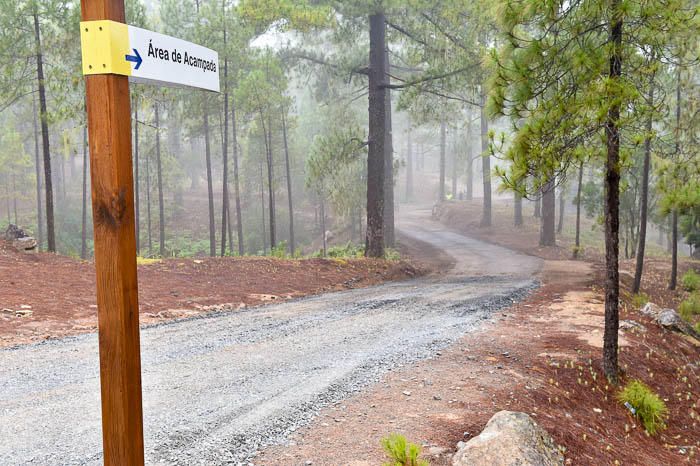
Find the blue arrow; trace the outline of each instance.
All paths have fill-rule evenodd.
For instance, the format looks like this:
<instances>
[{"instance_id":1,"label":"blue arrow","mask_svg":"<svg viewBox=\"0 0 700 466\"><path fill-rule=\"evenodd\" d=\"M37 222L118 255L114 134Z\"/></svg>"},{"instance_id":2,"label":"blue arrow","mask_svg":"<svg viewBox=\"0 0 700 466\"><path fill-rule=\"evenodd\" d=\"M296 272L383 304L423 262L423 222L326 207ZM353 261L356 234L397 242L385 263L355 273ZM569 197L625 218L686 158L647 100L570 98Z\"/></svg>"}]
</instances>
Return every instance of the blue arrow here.
<instances>
[{"instance_id":1,"label":"blue arrow","mask_svg":"<svg viewBox=\"0 0 700 466\"><path fill-rule=\"evenodd\" d=\"M142 63L142 59L138 51L134 48L133 50L135 54L136 55L125 55L125 59L126 61L136 63L135 70L138 70Z\"/></svg>"}]
</instances>

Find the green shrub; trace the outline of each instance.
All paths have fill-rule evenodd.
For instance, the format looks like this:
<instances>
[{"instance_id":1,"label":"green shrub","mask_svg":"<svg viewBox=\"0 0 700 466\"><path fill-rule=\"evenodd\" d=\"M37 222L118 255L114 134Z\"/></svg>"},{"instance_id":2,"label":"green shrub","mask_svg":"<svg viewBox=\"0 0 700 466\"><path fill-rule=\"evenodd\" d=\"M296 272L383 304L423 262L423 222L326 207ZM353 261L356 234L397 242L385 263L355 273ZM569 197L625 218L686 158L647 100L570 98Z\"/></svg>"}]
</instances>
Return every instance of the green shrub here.
<instances>
[{"instance_id":1,"label":"green shrub","mask_svg":"<svg viewBox=\"0 0 700 466\"><path fill-rule=\"evenodd\" d=\"M689 270L681 279L682 283L684 289L691 292L695 292L700 290L700 275L693 270Z\"/></svg>"},{"instance_id":2,"label":"green shrub","mask_svg":"<svg viewBox=\"0 0 700 466\"><path fill-rule=\"evenodd\" d=\"M355 245L349 242L344 245L335 246L328 248L327 256L333 258L358 258L364 256L364 247L362 246Z\"/></svg>"},{"instance_id":3,"label":"green shrub","mask_svg":"<svg viewBox=\"0 0 700 466\"><path fill-rule=\"evenodd\" d=\"M635 294L632 298L632 304L635 309L639 309L645 305L649 302L649 298L646 294L639 292L641 293Z\"/></svg>"},{"instance_id":4,"label":"green shrub","mask_svg":"<svg viewBox=\"0 0 700 466\"><path fill-rule=\"evenodd\" d=\"M682 302L679 307L679 314L684 320L689 321L696 315L700 314L700 293L697 292L692 294L689 298Z\"/></svg>"},{"instance_id":5,"label":"green shrub","mask_svg":"<svg viewBox=\"0 0 700 466\"><path fill-rule=\"evenodd\" d=\"M393 261L402 259L401 258L400 253L396 250L391 248L387 248L385 249L384 258L386 260L393 260Z\"/></svg>"},{"instance_id":6,"label":"green shrub","mask_svg":"<svg viewBox=\"0 0 700 466\"><path fill-rule=\"evenodd\" d=\"M393 433L387 437L382 439L381 442L383 448L390 461L383 466L429 466L428 462L418 458L422 450L418 445L408 442L405 437L399 434Z\"/></svg>"},{"instance_id":7,"label":"green shrub","mask_svg":"<svg viewBox=\"0 0 700 466\"><path fill-rule=\"evenodd\" d=\"M618 400L624 404L627 403L635 410L635 415L641 422L647 432L652 435L666 428L665 422L668 416L668 410L663 400L649 387L639 380L632 380L618 393Z\"/></svg>"},{"instance_id":8,"label":"green shrub","mask_svg":"<svg viewBox=\"0 0 700 466\"><path fill-rule=\"evenodd\" d=\"M280 241L276 246L272 248L270 252L270 256L280 259L285 259L290 257L287 253L287 241Z\"/></svg>"}]
</instances>

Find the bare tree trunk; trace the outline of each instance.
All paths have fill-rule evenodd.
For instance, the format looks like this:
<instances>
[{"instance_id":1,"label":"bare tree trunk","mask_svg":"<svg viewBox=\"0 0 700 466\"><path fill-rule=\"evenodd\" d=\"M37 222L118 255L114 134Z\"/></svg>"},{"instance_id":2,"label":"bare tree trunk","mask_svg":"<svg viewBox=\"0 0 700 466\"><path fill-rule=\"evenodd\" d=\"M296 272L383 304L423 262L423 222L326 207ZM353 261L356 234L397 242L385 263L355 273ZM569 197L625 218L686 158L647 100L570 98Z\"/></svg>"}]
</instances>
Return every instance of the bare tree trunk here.
<instances>
[{"instance_id":1,"label":"bare tree trunk","mask_svg":"<svg viewBox=\"0 0 700 466\"><path fill-rule=\"evenodd\" d=\"M394 229L395 225L394 186L393 161L393 141L391 91L387 88L384 93L385 95L385 114L384 143L385 164L384 171L384 210L383 214L384 222L384 242L386 247L393 247L395 242L395 233ZM385 65L387 73L390 67L388 48L384 48ZM390 84L390 77L388 73L386 79L386 84Z\"/></svg>"},{"instance_id":2,"label":"bare tree trunk","mask_svg":"<svg viewBox=\"0 0 700 466\"><path fill-rule=\"evenodd\" d=\"M150 156L146 155L146 178L147 210L147 225L148 231L147 233L149 256L153 256L152 228L152 213L151 190L151 185L150 162Z\"/></svg>"},{"instance_id":3,"label":"bare tree trunk","mask_svg":"<svg viewBox=\"0 0 700 466\"><path fill-rule=\"evenodd\" d=\"M369 16L370 29L369 86L369 136L367 178L367 219L365 255L369 257L384 257L384 240L383 221L384 217L385 145L386 104L385 93L386 63L384 58L385 44L385 16L382 12Z\"/></svg>"},{"instance_id":4,"label":"bare tree trunk","mask_svg":"<svg viewBox=\"0 0 700 466\"><path fill-rule=\"evenodd\" d=\"M677 285L678 259L678 210L674 208L671 217L671 243L670 245L672 257L671 275L669 285L669 290L675 290ZM677 75L676 98L676 135L675 152L677 156L680 151L680 130L681 108L681 70L678 66Z\"/></svg>"},{"instance_id":5,"label":"bare tree trunk","mask_svg":"<svg viewBox=\"0 0 700 466\"><path fill-rule=\"evenodd\" d=\"M267 253L267 249L266 245L267 239L265 219L265 206L264 185L264 181L262 159L259 164L260 170L260 191L262 214L262 228L263 248L263 252L265 256Z\"/></svg>"},{"instance_id":6,"label":"bare tree trunk","mask_svg":"<svg viewBox=\"0 0 700 466\"><path fill-rule=\"evenodd\" d=\"M224 120L223 125L222 158L223 156L222 205L222 219L221 226L222 230L221 237L221 257L225 256L226 250L227 229L229 225L227 218L229 210L228 177L228 124L229 118L228 107L229 103L228 86L228 60L225 56L223 70L223 86L224 90L223 95L224 100L223 105ZM225 24L226 10L226 0L222 0L222 15ZM225 26L223 32L223 43L225 49L227 42L227 31Z\"/></svg>"},{"instance_id":7,"label":"bare tree trunk","mask_svg":"<svg viewBox=\"0 0 700 466\"><path fill-rule=\"evenodd\" d=\"M414 169L413 164L412 141L411 137L412 133L412 129L410 123L409 124L407 135L407 151L406 174L406 201L409 202L413 197L413 173Z\"/></svg>"},{"instance_id":8,"label":"bare tree trunk","mask_svg":"<svg viewBox=\"0 0 700 466\"><path fill-rule=\"evenodd\" d=\"M671 249L672 259L671 274L668 288L671 290L675 290L677 286L678 262L678 211L673 209L672 215L671 242Z\"/></svg>"},{"instance_id":9,"label":"bare tree trunk","mask_svg":"<svg viewBox=\"0 0 700 466\"><path fill-rule=\"evenodd\" d=\"M240 257L244 255L244 240L242 218L240 192L239 175L237 130L236 118L235 101L232 96L231 109L232 132L234 175L234 186L235 200L237 228L238 252Z\"/></svg>"},{"instance_id":10,"label":"bare tree trunk","mask_svg":"<svg viewBox=\"0 0 700 466\"><path fill-rule=\"evenodd\" d=\"M272 125L270 120L268 120L268 124L266 128L262 110L261 108L261 118L266 151L267 172L268 184L268 206L270 237L270 248L271 250L277 246L276 237L275 206L274 177L274 168L272 146Z\"/></svg>"},{"instance_id":11,"label":"bare tree trunk","mask_svg":"<svg viewBox=\"0 0 700 466\"><path fill-rule=\"evenodd\" d=\"M209 125L209 114L205 104L203 120L203 124L205 147L205 157L207 181L208 197L209 223L209 232L210 256L213 257L216 255L216 232L214 206L213 181L211 157L211 149Z\"/></svg>"},{"instance_id":12,"label":"bare tree trunk","mask_svg":"<svg viewBox=\"0 0 700 466\"><path fill-rule=\"evenodd\" d=\"M651 165L651 132L653 128L653 117L651 111L645 126L647 132L644 143L644 160L643 165L640 204L639 234L634 281L632 292L636 294L640 292L643 271L647 229L648 215L648 205L649 177ZM654 105L654 85L655 73L650 77L649 100L650 107Z\"/></svg>"},{"instance_id":13,"label":"bare tree trunk","mask_svg":"<svg viewBox=\"0 0 700 466\"><path fill-rule=\"evenodd\" d=\"M523 225L522 204L522 197L519 192L514 192L514 226L519 227Z\"/></svg>"},{"instance_id":14,"label":"bare tree trunk","mask_svg":"<svg viewBox=\"0 0 700 466\"><path fill-rule=\"evenodd\" d=\"M35 144L35 167L36 189L37 218L38 240L38 246L39 250L43 247L44 237L44 222L42 196L41 158L39 148L39 135L37 119L36 96L33 94L32 106L33 112L34 146Z\"/></svg>"},{"instance_id":15,"label":"bare tree trunk","mask_svg":"<svg viewBox=\"0 0 700 466\"><path fill-rule=\"evenodd\" d=\"M37 65L37 75L39 95L40 117L44 164L44 175L45 195L47 238L47 248L49 252L56 252L54 213L53 190L50 149L49 136L47 107L43 66L43 58L38 14L35 10L33 17L34 21L35 42Z\"/></svg>"},{"instance_id":16,"label":"bare tree trunk","mask_svg":"<svg viewBox=\"0 0 700 466\"><path fill-rule=\"evenodd\" d=\"M482 161L482 171L484 195L483 200L483 210L481 222L481 227L490 227L492 223L492 204L491 181L491 176L490 157L488 135L488 121L485 108L486 102L486 96L482 85L480 115L481 127L481 139Z\"/></svg>"},{"instance_id":17,"label":"bare tree trunk","mask_svg":"<svg viewBox=\"0 0 700 466\"><path fill-rule=\"evenodd\" d=\"M471 120L469 117L467 129L466 148L466 172L467 176L466 185L466 200L472 201L473 197L474 165L473 154L473 146L471 138L472 136Z\"/></svg>"},{"instance_id":18,"label":"bare tree trunk","mask_svg":"<svg viewBox=\"0 0 700 466\"><path fill-rule=\"evenodd\" d=\"M446 196L445 191L446 169L446 124L444 120L440 124L440 164L439 168L440 172L439 177L439 202L445 201Z\"/></svg>"},{"instance_id":19,"label":"bare tree trunk","mask_svg":"<svg viewBox=\"0 0 700 466\"><path fill-rule=\"evenodd\" d=\"M453 141L451 159L452 180L452 184L451 189L453 199L458 199L458 187L457 189L458 180L457 165L458 167L457 144L456 137L453 137Z\"/></svg>"},{"instance_id":20,"label":"bare tree trunk","mask_svg":"<svg viewBox=\"0 0 700 466\"><path fill-rule=\"evenodd\" d=\"M134 196L135 206L135 224L136 232L135 234L137 254L139 254L141 249L140 234L140 191L139 142L139 131L138 108L138 100L137 96L134 96L133 109L134 107L134 178L134 186L135 192Z\"/></svg>"},{"instance_id":21,"label":"bare tree trunk","mask_svg":"<svg viewBox=\"0 0 700 466\"><path fill-rule=\"evenodd\" d=\"M540 190L539 189L537 196L538 196L535 201L534 210L533 216L536 218L540 218L541 216L542 191Z\"/></svg>"},{"instance_id":22,"label":"bare tree trunk","mask_svg":"<svg viewBox=\"0 0 700 466\"><path fill-rule=\"evenodd\" d=\"M293 194L291 173L289 152L286 119L284 112L283 111L282 118L283 140L284 144L286 176L287 182L288 207L289 213L289 249L290 255L294 256L295 250L296 250L294 232Z\"/></svg>"},{"instance_id":23,"label":"bare tree trunk","mask_svg":"<svg viewBox=\"0 0 700 466\"><path fill-rule=\"evenodd\" d=\"M580 244L581 203L582 186L583 178L583 167L584 165L582 161L579 166L578 179L577 193L576 200L576 219L575 246L573 254L573 259L578 259L580 252L581 247Z\"/></svg>"},{"instance_id":24,"label":"bare tree trunk","mask_svg":"<svg viewBox=\"0 0 700 466\"><path fill-rule=\"evenodd\" d=\"M165 257L165 224L164 203L163 190L162 169L160 140L160 129L159 106L156 102L155 107L156 144L157 184L158 192L159 214L159 251L160 257Z\"/></svg>"},{"instance_id":25,"label":"bare tree trunk","mask_svg":"<svg viewBox=\"0 0 700 466\"><path fill-rule=\"evenodd\" d=\"M12 176L12 187L13 203L14 223L19 226L17 211L17 198L16 181L14 173Z\"/></svg>"},{"instance_id":26,"label":"bare tree trunk","mask_svg":"<svg viewBox=\"0 0 700 466\"><path fill-rule=\"evenodd\" d=\"M540 230L540 246L554 246L556 243L555 228L556 210L555 187L555 181L552 179L543 186L542 207L542 214Z\"/></svg>"},{"instance_id":27,"label":"bare tree trunk","mask_svg":"<svg viewBox=\"0 0 700 466\"><path fill-rule=\"evenodd\" d=\"M619 132L620 104L616 97L612 96L606 122L607 152L605 183L605 240L606 262L605 299L605 323L603 357L604 373L613 383L617 383L619 371L618 364L619 296L619 195L620 173L620 136ZM611 0L609 6L611 19L610 30L610 41L612 46L609 75L611 81L616 82L621 78L622 52L622 13L620 9L620 0Z\"/></svg>"},{"instance_id":28,"label":"bare tree trunk","mask_svg":"<svg viewBox=\"0 0 700 466\"><path fill-rule=\"evenodd\" d=\"M557 228L557 232L560 236L563 232L564 218L566 207L566 202L565 189L562 184L559 195L559 216Z\"/></svg>"},{"instance_id":29,"label":"bare tree trunk","mask_svg":"<svg viewBox=\"0 0 700 466\"><path fill-rule=\"evenodd\" d=\"M87 152L88 139L87 132L87 125L83 129L83 148L82 161L83 165L82 170L82 213L81 242L81 258L84 260L87 256L87 231L86 233L87 225L87 165L88 161Z\"/></svg>"}]
</instances>

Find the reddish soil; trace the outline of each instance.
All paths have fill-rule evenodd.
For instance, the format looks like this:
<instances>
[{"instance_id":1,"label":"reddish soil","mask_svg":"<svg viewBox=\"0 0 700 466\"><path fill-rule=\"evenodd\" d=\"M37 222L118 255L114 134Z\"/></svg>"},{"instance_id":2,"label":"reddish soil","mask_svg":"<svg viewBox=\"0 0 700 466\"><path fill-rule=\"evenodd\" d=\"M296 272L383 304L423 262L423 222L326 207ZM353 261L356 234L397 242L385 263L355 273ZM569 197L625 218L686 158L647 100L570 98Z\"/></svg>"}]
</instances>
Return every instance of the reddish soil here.
<instances>
[{"instance_id":1,"label":"reddish soil","mask_svg":"<svg viewBox=\"0 0 700 466\"><path fill-rule=\"evenodd\" d=\"M602 374L601 361L604 307L601 290L603 269L595 262L569 261L570 248L537 248L537 231L513 232L512 227L503 233L495 230L469 231L470 235L548 259L541 277L543 286L524 301L502 312L499 322L478 333L470 335L432 359L391 373L372 389L324 410L312 425L293 436L291 445L267 449L257 459L256 464L301 465L311 460L314 465L376 465L385 462L379 440L394 431L423 446L423 455L433 465L449 465L457 442L478 435L492 415L501 410L526 411L549 432L564 450L567 464L598 465L649 465L700 464L700 342L666 331L642 315L626 301L621 310L621 319L637 322L644 327L620 330L620 363L624 372L621 383L637 377L650 386L665 400L669 411L668 428L657 436L649 436L616 397L618 388L610 385ZM643 285L650 298L661 305L674 305L684 293L666 291L667 264L662 260L650 260ZM622 276L623 294L628 297L629 272ZM467 231L466 223L447 223L453 229ZM495 225L509 220L496 216Z\"/></svg>"},{"instance_id":2,"label":"reddish soil","mask_svg":"<svg viewBox=\"0 0 700 466\"><path fill-rule=\"evenodd\" d=\"M336 290L368 286L386 281L413 277L425 271L407 262L361 259L343 260L321 259L288 260L260 257L234 258L170 259L152 264L139 266L139 292L141 320L145 324L223 309L235 310L243 307ZM0 241L0 312L0 334L0 347L94 331L97 324L94 269L93 263L45 253L19 254ZM16 316L15 311L22 311L23 307L31 310L31 314L23 317Z\"/></svg>"}]
</instances>

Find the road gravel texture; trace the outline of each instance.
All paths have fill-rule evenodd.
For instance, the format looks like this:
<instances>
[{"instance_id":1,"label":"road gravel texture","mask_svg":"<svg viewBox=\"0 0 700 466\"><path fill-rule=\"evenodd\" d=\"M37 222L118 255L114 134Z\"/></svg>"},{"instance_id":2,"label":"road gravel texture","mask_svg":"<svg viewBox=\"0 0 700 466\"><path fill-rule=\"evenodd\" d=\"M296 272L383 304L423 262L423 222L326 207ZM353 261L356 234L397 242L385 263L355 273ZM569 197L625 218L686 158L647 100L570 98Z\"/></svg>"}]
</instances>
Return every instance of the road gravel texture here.
<instances>
[{"instance_id":1,"label":"road gravel texture","mask_svg":"<svg viewBox=\"0 0 700 466\"><path fill-rule=\"evenodd\" d=\"M266 446L283 442L289 434L308 423L324 406L348 397L377 381L388 371L432 356L466 333L477 331L483 323L496 319L494 312L524 297L537 284L534 276L542 266L541 260L447 231L429 218L429 212L405 213L398 224L402 234L447 251L456 261L449 274L312 297L275 305L216 314L144 328L141 333L146 464L156 465L203 465L255 463L255 453ZM0 350L0 465L94 465L102 463L97 336L93 334Z\"/></svg>"}]
</instances>

